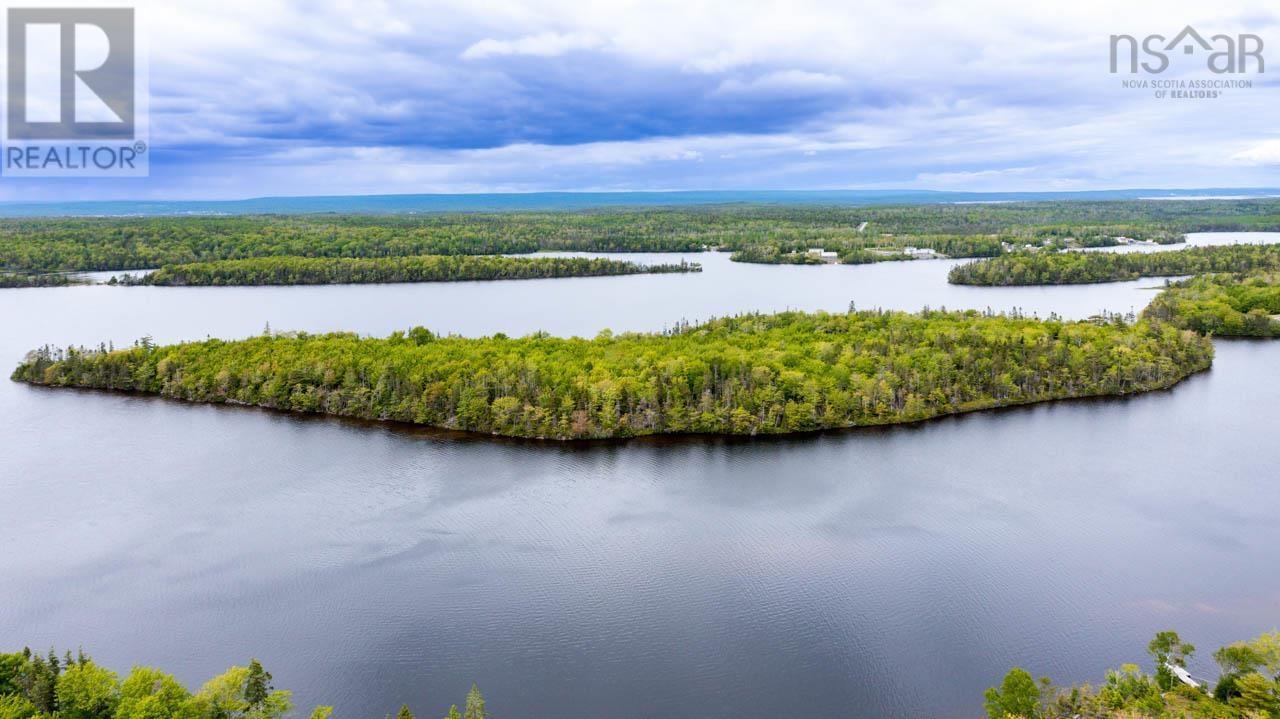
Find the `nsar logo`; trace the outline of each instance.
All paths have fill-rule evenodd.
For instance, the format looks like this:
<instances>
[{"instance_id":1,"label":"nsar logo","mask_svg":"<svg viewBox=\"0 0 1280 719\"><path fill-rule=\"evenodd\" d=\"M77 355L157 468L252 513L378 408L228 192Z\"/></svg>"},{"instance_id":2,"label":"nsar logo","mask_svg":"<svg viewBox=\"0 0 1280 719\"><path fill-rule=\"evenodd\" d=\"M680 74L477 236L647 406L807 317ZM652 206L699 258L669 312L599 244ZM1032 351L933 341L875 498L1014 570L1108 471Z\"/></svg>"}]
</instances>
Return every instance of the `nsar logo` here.
<instances>
[{"instance_id":1,"label":"nsar logo","mask_svg":"<svg viewBox=\"0 0 1280 719\"><path fill-rule=\"evenodd\" d=\"M1171 55L1178 53L1191 56L1204 54L1204 68L1217 75L1253 72L1265 73L1265 62L1262 54L1264 46L1262 38L1254 34L1214 34L1207 39L1192 27L1188 26L1171 39L1159 34L1149 35L1140 40L1131 35L1110 35L1110 73L1120 73L1122 57L1127 63L1127 72L1134 75L1142 71L1151 74L1160 74L1171 66Z\"/></svg>"}]
</instances>

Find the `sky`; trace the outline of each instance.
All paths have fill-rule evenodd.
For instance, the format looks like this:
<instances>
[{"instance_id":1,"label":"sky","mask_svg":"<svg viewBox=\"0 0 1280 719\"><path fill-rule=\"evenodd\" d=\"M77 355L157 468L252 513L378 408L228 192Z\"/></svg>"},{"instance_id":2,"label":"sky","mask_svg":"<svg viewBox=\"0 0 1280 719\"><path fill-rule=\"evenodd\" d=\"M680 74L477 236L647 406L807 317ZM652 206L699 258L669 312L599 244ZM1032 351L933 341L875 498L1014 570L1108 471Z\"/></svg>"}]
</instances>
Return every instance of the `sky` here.
<instances>
[{"instance_id":1,"label":"sky","mask_svg":"<svg viewBox=\"0 0 1280 719\"><path fill-rule=\"evenodd\" d=\"M171 0L137 3L149 57L150 177L91 180L0 178L0 200L201 199L340 194L719 189L917 189L1001 191L1280 186L1280 6L1260 2L970 1L540 0L472 0L454 2ZM1109 73L1111 34L1174 36L1189 23L1206 35L1252 33L1275 45L1264 73L1216 76L1203 69L1203 56L1171 56L1172 66L1160 75ZM1247 78L1254 87L1226 90L1216 99L1156 98L1151 88L1122 88L1122 79L1218 79Z\"/></svg>"}]
</instances>

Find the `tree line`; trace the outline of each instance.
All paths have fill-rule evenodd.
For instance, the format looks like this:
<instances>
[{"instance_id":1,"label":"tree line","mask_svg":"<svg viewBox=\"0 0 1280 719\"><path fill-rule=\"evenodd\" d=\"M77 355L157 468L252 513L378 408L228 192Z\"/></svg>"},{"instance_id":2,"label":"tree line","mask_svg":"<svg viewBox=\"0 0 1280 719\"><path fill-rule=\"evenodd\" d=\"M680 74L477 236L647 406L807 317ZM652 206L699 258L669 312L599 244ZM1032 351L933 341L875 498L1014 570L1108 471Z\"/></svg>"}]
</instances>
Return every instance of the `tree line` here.
<instances>
[{"instance_id":1,"label":"tree line","mask_svg":"<svg viewBox=\"0 0 1280 719\"><path fill-rule=\"evenodd\" d=\"M883 312L749 314L676 327L664 333L611 335L607 330L592 340L534 334L516 339L500 335L483 338L439 337L420 327L377 340L349 334L269 334L239 341L212 340L157 347L147 339L128 349L43 348L31 353L12 375L13 380L52 386L94 387L148 393L187 401L243 404L294 411L403 422L510 436L563 439L618 437L664 433L773 434L912 421L966 411L1072 397L1125 394L1167 387L1211 364L1212 344L1202 336L1164 324L1115 318L1090 322L1043 321L1014 316L928 310L921 313Z\"/></svg>"},{"instance_id":2,"label":"tree line","mask_svg":"<svg viewBox=\"0 0 1280 719\"><path fill-rule=\"evenodd\" d=\"M1146 277L1189 275L1208 273L1240 273L1262 269L1272 270L1280 269L1280 245L1230 245L1197 247L1168 252L1128 253L1086 252L1018 252L994 258L957 265L949 272L948 281L953 284L996 286L1097 283L1130 280Z\"/></svg>"},{"instance_id":3,"label":"tree line","mask_svg":"<svg viewBox=\"0 0 1280 719\"><path fill-rule=\"evenodd\" d=\"M734 261L771 264L816 264L824 261L808 253L808 249L817 248L836 253L838 262L845 264L860 264L915 259L902 251L909 247L928 249L949 257L995 257L1003 252L1003 242L1013 238L997 236L919 235L908 234L882 235L868 235L852 229L844 233L789 232L776 230L766 239L734 249L730 259Z\"/></svg>"},{"instance_id":4,"label":"tree line","mask_svg":"<svg viewBox=\"0 0 1280 719\"><path fill-rule=\"evenodd\" d=\"M25 648L20 652L0 653L0 719L282 719L295 709L291 691L274 689L272 675L254 658L245 666L235 666L204 683L198 691L192 693L172 675L153 667L135 665L123 679L115 672L96 663L81 651L74 656L68 651L60 658L52 649L45 656ZM474 683L465 698L461 713L455 704L443 714L443 719L487 719L489 715L480 689ZM331 719L333 706L316 706L309 715L310 719ZM395 719L414 719L414 714L407 705L401 705Z\"/></svg>"},{"instance_id":5,"label":"tree line","mask_svg":"<svg viewBox=\"0 0 1280 719\"><path fill-rule=\"evenodd\" d=\"M1157 241L1176 241L1183 233L1197 231L1280 230L1280 200L1159 201L1076 201L965 205L831 206L759 205L614 208L583 211L335 215L331 214L8 219L0 220L0 269L46 271L135 270L187 263L274 256L370 258L444 254L482 255L528 253L543 250L590 251L696 251L712 248L745 253L742 259L768 255L770 246L787 255L796 249L821 246L859 258L855 251L877 247L927 246L950 256L983 256L994 251L992 238L1038 243L1071 237L1083 245L1104 243L1118 235Z\"/></svg>"},{"instance_id":6,"label":"tree line","mask_svg":"<svg viewBox=\"0 0 1280 719\"><path fill-rule=\"evenodd\" d=\"M1133 719L1139 717L1215 719L1275 719L1280 716L1280 632L1272 632L1244 642L1237 642L1218 649L1212 655L1221 672L1211 691L1203 679L1196 688L1180 680L1174 670L1184 670L1196 649L1173 631L1159 631L1147 646L1154 672L1145 674L1137 664L1126 664L1107 673L1104 682L1096 687L1087 684L1058 688L1047 678L1035 679L1026 669L1014 668L1005 676L999 687L990 687L984 694L986 712L990 719Z\"/></svg>"},{"instance_id":7,"label":"tree line","mask_svg":"<svg viewBox=\"0 0 1280 719\"><path fill-rule=\"evenodd\" d=\"M80 283L74 276L61 273L0 272L0 288L56 287Z\"/></svg>"},{"instance_id":8,"label":"tree line","mask_svg":"<svg viewBox=\"0 0 1280 719\"><path fill-rule=\"evenodd\" d=\"M173 286L280 285L422 282L580 277L650 273L701 272L700 264L687 263L646 265L604 258L479 256L471 255L430 255L386 258L338 258L266 257L238 260L228 260L165 266L154 272L140 277L112 277L113 283Z\"/></svg>"}]
</instances>

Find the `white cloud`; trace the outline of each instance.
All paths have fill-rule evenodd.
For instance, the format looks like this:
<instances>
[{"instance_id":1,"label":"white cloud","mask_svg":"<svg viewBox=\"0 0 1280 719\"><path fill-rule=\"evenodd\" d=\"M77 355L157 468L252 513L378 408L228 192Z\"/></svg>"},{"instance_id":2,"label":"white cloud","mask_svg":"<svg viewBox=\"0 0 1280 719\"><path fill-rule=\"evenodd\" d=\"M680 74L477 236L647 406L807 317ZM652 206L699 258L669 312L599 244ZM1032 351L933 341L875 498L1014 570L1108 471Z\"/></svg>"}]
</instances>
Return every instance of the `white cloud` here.
<instances>
[{"instance_id":1,"label":"white cloud","mask_svg":"<svg viewBox=\"0 0 1280 719\"><path fill-rule=\"evenodd\" d=\"M519 55L539 57L550 57L562 55L572 51L598 48L603 43L595 35L581 33L564 33L546 32L508 40L484 39L469 46L460 54L463 59L474 60L497 56L508 56Z\"/></svg>"},{"instance_id":2,"label":"white cloud","mask_svg":"<svg viewBox=\"0 0 1280 719\"><path fill-rule=\"evenodd\" d=\"M731 78L722 81L714 93L721 95L778 94L797 93L832 92L846 88L846 82L838 75L797 70L785 70L768 73L747 81Z\"/></svg>"},{"instance_id":3,"label":"white cloud","mask_svg":"<svg viewBox=\"0 0 1280 719\"><path fill-rule=\"evenodd\" d=\"M1013 167L1011 168L989 169L972 171L934 172L919 173L916 178L919 183L927 187L948 188L962 187L966 189L970 189L978 186L987 187L993 184L1003 183L1012 178L1024 178L1034 173L1037 168L1033 167Z\"/></svg>"},{"instance_id":4,"label":"white cloud","mask_svg":"<svg viewBox=\"0 0 1280 719\"><path fill-rule=\"evenodd\" d=\"M1068 4L999 0L947 3L937 0L696 0L402 0L263 3L259 0L185 0L180 3L150 3L153 182L103 185L102 192L210 195L561 189L896 186L1003 189L1273 185L1280 140L1273 140L1278 87L1261 83L1211 101L1168 102L1122 88L1106 66L1108 34L1174 33L1189 22L1205 32L1276 32L1277 16L1251 0L1135 0L1076 0ZM743 116L785 115L798 95L820 96L813 112L744 128ZM496 127L490 147L470 136L423 140L432 130ZM4 182L0 196L19 200L38 191L62 198L66 189ZM547 63L562 75L540 74L544 60L579 52L572 63ZM701 121L725 107L735 111L718 123ZM562 129L593 110L599 113L567 134ZM591 133L616 121L622 131ZM662 122L642 122L667 110Z\"/></svg>"},{"instance_id":5,"label":"white cloud","mask_svg":"<svg viewBox=\"0 0 1280 719\"><path fill-rule=\"evenodd\" d=\"M1273 139L1258 143L1246 149L1231 155L1231 159L1237 162L1250 165L1275 165L1280 164L1280 139Z\"/></svg>"}]
</instances>

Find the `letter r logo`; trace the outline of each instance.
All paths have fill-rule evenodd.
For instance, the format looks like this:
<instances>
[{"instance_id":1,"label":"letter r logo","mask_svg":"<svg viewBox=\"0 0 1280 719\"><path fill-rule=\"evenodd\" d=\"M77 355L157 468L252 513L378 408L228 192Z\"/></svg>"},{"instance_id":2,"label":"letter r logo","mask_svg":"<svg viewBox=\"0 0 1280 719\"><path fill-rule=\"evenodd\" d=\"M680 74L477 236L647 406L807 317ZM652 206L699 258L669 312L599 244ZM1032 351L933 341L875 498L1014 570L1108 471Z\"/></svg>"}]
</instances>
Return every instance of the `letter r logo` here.
<instances>
[{"instance_id":1,"label":"letter r logo","mask_svg":"<svg viewBox=\"0 0 1280 719\"><path fill-rule=\"evenodd\" d=\"M9 8L7 18L7 132L9 140L128 139L135 135L135 29L133 8Z\"/></svg>"}]
</instances>

